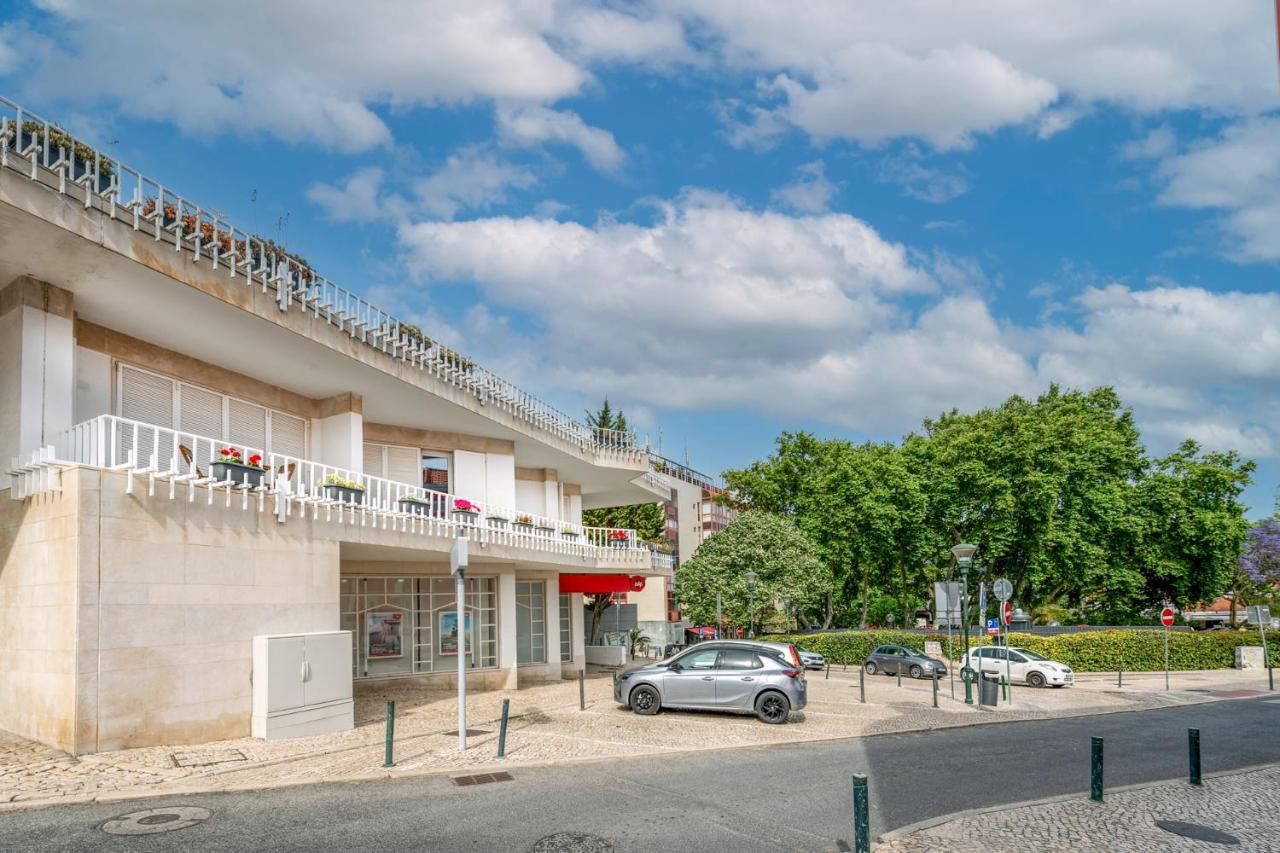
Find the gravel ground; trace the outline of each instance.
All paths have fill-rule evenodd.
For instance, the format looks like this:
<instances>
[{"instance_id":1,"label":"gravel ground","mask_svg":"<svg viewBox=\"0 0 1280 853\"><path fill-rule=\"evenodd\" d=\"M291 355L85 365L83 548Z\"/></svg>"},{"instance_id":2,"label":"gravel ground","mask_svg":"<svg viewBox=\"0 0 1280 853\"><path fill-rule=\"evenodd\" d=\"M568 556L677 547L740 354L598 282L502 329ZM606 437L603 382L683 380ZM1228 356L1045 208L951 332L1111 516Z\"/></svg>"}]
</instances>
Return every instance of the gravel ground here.
<instances>
[{"instance_id":1,"label":"gravel ground","mask_svg":"<svg viewBox=\"0 0 1280 853\"><path fill-rule=\"evenodd\" d=\"M664 712L652 718L634 715L612 702L610 672L590 672L586 682L586 711L578 710L577 683L569 681L515 691L471 693L468 698L469 727L485 732L469 738L466 754L457 751L455 694L411 681L358 684L355 729L338 734L270 742L247 738L199 745L137 748L74 758L38 744L0 733L0 809L48 803L234 789L497 766L496 741L502 698L511 698L511 719L502 766L721 748L746 747L929 729L1017 719L1040 719L1214 701L1216 692L1258 687L1256 674L1231 671L1175 673L1172 691L1163 691L1163 678L1127 676L1122 690L1116 688L1113 676L1083 676L1076 687L1065 689L1013 689L1013 703L982 710L952 699L948 681L939 685L938 709L932 707L932 683L879 676L865 678L866 704L860 703L857 669L809 673L809 706L784 726L767 726L750 717L697 712ZM385 702L396 701L395 767L384 771Z\"/></svg>"}]
</instances>

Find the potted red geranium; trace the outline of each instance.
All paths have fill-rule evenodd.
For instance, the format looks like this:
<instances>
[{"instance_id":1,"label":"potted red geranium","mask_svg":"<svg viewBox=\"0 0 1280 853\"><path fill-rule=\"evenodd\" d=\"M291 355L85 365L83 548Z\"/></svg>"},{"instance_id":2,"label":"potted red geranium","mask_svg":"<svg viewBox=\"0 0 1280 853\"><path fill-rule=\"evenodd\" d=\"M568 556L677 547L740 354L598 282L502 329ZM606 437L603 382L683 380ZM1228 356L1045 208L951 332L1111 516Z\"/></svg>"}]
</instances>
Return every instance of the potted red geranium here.
<instances>
[{"instance_id":1,"label":"potted red geranium","mask_svg":"<svg viewBox=\"0 0 1280 853\"><path fill-rule=\"evenodd\" d=\"M216 458L212 465L213 478L218 481L228 481L256 488L262 484L266 468L260 454L252 453L246 458L241 450L233 446L218 449Z\"/></svg>"},{"instance_id":2,"label":"potted red geranium","mask_svg":"<svg viewBox=\"0 0 1280 853\"><path fill-rule=\"evenodd\" d=\"M453 517L455 521L468 524L474 524L479 516L479 507L468 500L462 498L454 499L453 510Z\"/></svg>"},{"instance_id":3,"label":"potted red geranium","mask_svg":"<svg viewBox=\"0 0 1280 853\"><path fill-rule=\"evenodd\" d=\"M628 532L624 530L613 530L608 533L607 537L610 547L617 548L625 548L629 546L630 542L630 536Z\"/></svg>"}]
</instances>

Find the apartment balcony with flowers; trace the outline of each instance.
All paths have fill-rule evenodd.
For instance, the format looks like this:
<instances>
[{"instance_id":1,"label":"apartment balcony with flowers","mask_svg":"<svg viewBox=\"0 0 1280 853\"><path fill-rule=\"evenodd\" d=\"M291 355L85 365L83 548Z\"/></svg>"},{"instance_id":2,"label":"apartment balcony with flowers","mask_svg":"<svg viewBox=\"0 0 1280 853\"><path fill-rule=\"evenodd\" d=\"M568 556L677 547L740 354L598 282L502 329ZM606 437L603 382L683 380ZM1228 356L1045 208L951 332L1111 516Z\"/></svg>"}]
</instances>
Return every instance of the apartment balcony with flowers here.
<instances>
[{"instance_id":1,"label":"apartment balcony with flowers","mask_svg":"<svg viewBox=\"0 0 1280 853\"><path fill-rule=\"evenodd\" d=\"M635 530L587 526L337 467L320 462L105 414L76 425L56 438L53 444L12 469L12 497L19 500L59 488L62 470L84 466L119 475L121 492L142 500L175 501L266 515L282 526L297 518L330 524L325 535L344 541L387 544L386 532L395 536L396 544L444 552L457 535L520 558L582 568L666 575L672 570L672 557L639 540Z\"/></svg>"}]
</instances>

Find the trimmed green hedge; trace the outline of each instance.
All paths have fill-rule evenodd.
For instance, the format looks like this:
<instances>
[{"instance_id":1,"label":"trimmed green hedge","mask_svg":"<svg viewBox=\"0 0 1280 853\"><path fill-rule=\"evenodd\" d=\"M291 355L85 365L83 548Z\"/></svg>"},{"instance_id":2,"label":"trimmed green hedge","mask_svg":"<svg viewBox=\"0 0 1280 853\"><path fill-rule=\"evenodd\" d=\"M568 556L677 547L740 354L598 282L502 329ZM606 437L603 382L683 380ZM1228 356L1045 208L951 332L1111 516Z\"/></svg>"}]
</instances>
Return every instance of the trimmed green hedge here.
<instances>
[{"instance_id":1,"label":"trimmed green hedge","mask_svg":"<svg viewBox=\"0 0 1280 853\"><path fill-rule=\"evenodd\" d=\"M1117 671L1162 671L1164 667L1164 638L1161 630L1106 630L1047 636L1034 635L1014 632L1010 634L1011 645L1026 648L1083 672ZM820 653L833 664L860 665L875 647L891 643L922 651L926 640L939 641L945 658L947 647L947 634L917 634L898 631L872 630L802 635L772 635L761 639L793 643L807 650ZM1224 631L1208 632L1175 631L1170 634L1170 668L1174 670L1222 669L1234 666L1236 646L1261 644L1257 633ZM1280 642L1269 642L1268 651L1273 666L1280 666ZM953 633L954 660L961 658L963 637ZM978 638L971 634L970 646L978 646Z\"/></svg>"}]
</instances>

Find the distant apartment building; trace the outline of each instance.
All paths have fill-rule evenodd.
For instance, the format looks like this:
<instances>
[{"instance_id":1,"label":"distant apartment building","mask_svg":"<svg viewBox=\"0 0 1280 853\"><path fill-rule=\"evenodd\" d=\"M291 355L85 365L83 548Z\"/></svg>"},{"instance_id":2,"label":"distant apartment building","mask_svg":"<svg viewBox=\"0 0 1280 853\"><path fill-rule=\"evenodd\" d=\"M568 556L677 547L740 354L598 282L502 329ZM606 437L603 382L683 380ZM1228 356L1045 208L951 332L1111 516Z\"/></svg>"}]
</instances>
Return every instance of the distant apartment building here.
<instances>
[{"instance_id":1,"label":"distant apartment building","mask_svg":"<svg viewBox=\"0 0 1280 853\"><path fill-rule=\"evenodd\" d=\"M669 487L669 495L663 503L665 518L665 535L675 558L675 569L692 558L697 549L709 536L725 527L735 514L733 509L718 499L725 491L714 479L691 468L655 454L651 454L654 473ZM679 574L647 583L643 591L627 593L628 602L636 605L638 627L655 641L665 644L684 641L685 630L691 626L680 614L675 593Z\"/></svg>"},{"instance_id":2,"label":"distant apartment building","mask_svg":"<svg viewBox=\"0 0 1280 853\"><path fill-rule=\"evenodd\" d=\"M255 637L351 633L336 666L349 691L353 680L414 677L454 683L462 655L468 683L507 690L558 678L585 665L582 594L653 587L663 603L674 560L639 541L636 531L583 526L582 510L672 497L672 487L630 435L591 429L348 291L268 242L4 99L0 99L0 674L0 727L75 754L137 746L208 741L249 735L253 704ZM449 553L461 537L469 546L464 613L457 613Z\"/></svg>"}]
</instances>

